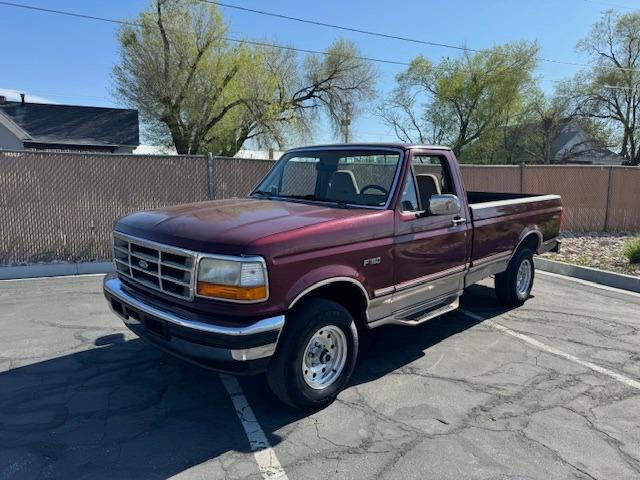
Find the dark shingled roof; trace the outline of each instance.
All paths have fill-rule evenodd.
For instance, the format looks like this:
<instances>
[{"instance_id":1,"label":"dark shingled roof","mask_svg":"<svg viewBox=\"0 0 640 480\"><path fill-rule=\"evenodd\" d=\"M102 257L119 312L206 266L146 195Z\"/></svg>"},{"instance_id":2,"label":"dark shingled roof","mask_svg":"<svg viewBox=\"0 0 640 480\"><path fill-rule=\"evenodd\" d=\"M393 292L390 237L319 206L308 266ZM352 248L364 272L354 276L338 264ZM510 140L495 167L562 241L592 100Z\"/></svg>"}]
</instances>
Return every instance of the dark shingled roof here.
<instances>
[{"instance_id":1,"label":"dark shingled roof","mask_svg":"<svg viewBox=\"0 0 640 480\"><path fill-rule=\"evenodd\" d=\"M97 146L139 146L138 110L49 104L10 102L0 103L0 111L27 133L31 138L22 140L31 143Z\"/></svg>"}]
</instances>

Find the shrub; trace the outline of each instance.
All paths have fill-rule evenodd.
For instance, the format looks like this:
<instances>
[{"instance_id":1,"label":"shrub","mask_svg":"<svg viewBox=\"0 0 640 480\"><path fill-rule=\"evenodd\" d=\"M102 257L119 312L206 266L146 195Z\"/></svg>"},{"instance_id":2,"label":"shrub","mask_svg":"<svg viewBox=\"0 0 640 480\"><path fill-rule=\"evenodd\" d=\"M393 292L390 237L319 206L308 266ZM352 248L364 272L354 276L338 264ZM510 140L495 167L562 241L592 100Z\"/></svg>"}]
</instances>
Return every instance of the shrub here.
<instances>
[{"instance_id":1,"label":"shrub","mask_svg":"<svg viewBox=\"0 0 640 480\"><path fill-rule=\"evenodd\" d=\"M626 244L624 248L623 253L629 260L632 263L640 263L640 237L639 237L632 240Z\"/></svg>"}]
</instances>

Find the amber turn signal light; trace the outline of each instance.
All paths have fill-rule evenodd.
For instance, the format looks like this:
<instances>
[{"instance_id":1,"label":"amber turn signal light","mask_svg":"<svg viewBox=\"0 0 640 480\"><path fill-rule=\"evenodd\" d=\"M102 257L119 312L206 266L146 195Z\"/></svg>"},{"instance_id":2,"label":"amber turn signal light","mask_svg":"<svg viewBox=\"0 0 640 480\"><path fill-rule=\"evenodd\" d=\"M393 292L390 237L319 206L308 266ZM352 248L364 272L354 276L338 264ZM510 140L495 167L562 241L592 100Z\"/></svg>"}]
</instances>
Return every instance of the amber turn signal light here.
<instances>
[{"instance_id":1,"label":"amber turn signal light","mask_svg":"<svg viewBox=\"0 0 640 480\"><path fill-rule=\"evenodd\" d=\"M266 286L257 286L247 287L222 285L199 281L197 285L197 291L198 295L215 298L243 301L253 301L266 299L267 293Z\"/></svg>"}]
</instances>

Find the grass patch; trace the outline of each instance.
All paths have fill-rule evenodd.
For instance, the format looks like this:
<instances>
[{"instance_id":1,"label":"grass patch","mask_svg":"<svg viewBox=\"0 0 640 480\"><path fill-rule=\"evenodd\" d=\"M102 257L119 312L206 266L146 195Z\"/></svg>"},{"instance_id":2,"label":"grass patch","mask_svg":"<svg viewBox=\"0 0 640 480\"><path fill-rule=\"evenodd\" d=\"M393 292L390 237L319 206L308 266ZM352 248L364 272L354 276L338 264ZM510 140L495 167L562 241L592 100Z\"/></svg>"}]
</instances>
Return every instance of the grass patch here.
<instances>
[{"instance_id":1,"label":"grass patch","mask_svg":"<svg viewBox=\"0 0 640 480\"><path fill-rule=\"evenodd\" d=\"M640 263L640 237L639 237L632 240L626 244L624 248L623 253L628 259L630 263L635 264Z\"/></svg>"}]
</instances>

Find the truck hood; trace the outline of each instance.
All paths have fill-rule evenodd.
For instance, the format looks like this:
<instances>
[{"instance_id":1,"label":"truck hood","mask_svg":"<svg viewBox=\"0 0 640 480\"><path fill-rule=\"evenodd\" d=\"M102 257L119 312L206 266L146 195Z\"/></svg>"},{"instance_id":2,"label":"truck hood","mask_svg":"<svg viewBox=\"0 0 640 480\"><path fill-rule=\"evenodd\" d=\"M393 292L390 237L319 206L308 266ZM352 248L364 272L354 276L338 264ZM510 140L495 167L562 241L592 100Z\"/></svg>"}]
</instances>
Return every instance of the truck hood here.
<instances>
[{"instance_id":1,"label":"truck hood","mask_svg":"<svg viewBox=\"0 0 640 480\"><path fill-rule=\"evenodd\" d=\"M137 212L121 218L114 227L117 231L138 237L184 248L209 253L236 254L243 253L249 244L263 238L328 222L340 222L371 213L371 210L334 208L314 204L246 198L244 199L221 200L190 204L148 211Z\"/></svg>"}]
</instances>

